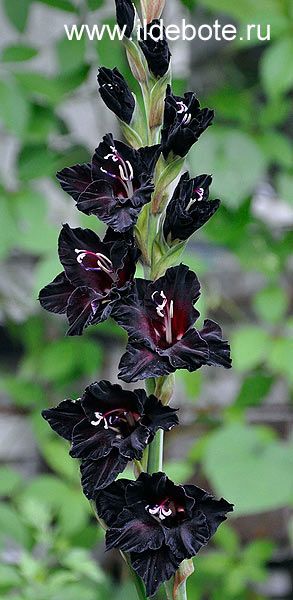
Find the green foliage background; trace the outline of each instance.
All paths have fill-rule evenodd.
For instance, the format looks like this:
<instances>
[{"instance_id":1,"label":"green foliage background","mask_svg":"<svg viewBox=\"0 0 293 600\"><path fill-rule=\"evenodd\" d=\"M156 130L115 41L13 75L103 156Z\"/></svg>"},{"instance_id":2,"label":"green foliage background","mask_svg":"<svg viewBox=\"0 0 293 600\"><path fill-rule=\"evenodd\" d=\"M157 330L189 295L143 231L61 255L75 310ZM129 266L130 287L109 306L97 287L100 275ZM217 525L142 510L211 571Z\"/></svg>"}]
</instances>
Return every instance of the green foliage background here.
<instances>
[{"instance_id":1,"label":"green foliage background","mask_svg":"<svg viewBox=\"0 0 293 600\"><path fill-rule=\"evenodd\" d=\"M271 23L272 42L235 42L220 46L203 67L202 102L216 108L216 124L204 135L190 156L191 173L212 172L214 176L213 194L223 199L221 210L188 248L188 261L203 280L202 315L218 315L231 342L235 369L224 376L210 370L179 376L178 397L184 397L182 434L173 433L167 452L167 471L176 481L198 481L236 504L235 517L217 533L214 545L197 560L195 572L188 583L191 600L257 600L269 596L267 561L289 546L292 529L286 508L293 503L293 449L290 434L290 400L293 361L290 280L292 273L292 233L289 229L293 195L292 100L293 76L293 5L291 0L182 0L189 22L211 22L220 15L240 28L248 23ZM114 17L101 0L1 0L5 24L13 33L13 40L1 50L0 115L3 140L0 196L1 224L0 253L2 261L0 291L1 334L1 410L4 426L9 415L17 416L30 433L38 466L36 474L8 452L16 443L12 437L7 447L7 464L0 467L0 596L7 600L103 600L109 593L114 600L134 600L135 592L116 554L103 557L103 532L97 528L88 505L80 492L78 468L68 457L66 444L57 438L40 418L41 408L58 403L65 396L77 397L87 382L105 375L114 348L118 355L125 338L113 323L107 323L77 339L64 338L65 321L40 312L36 299L38 290L59 271L56 243L62 219L99 229L97 222L73 213L71 200L59 191L53 177L57 169L89 159L90 148L78 141L61 107L70 97L73 101L89 84L93 106L97 101L95 75L98 65L116 66L129 77L119 42L69 42L62 36L53 42L53 70L48 74L34 67L34 62L45 49L27 40L34 5L46 5L49 29L51 15L62 12L65 22L73 15L76 22L113 22ZM255 210L256 191L263 182L271 184L272 197L261 214ZM190 80L177 77L175 84L178 93L193 86L193 67ZM219 392L218 402L204 401L209 385ZM220 75L209 83L208 72L214 60ZM5 162L13 147L13 154L7 171Z\"/></svg>"}]
</instances>

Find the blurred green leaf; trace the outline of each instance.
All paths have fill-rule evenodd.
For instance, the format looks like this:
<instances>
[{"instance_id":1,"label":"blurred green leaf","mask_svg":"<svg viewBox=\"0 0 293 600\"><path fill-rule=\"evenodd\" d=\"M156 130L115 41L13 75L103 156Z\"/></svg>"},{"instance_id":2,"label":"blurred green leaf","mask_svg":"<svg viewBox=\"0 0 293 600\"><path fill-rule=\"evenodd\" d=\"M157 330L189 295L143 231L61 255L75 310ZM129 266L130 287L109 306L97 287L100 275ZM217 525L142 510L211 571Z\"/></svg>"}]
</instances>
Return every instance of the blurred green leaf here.
<instances>
[{"instance_id":1,"label":"blurred green leaf","mask_svg":"<svg viewBox=\"0 0 293 600\"><path fill-rule=\"evenodd\" d=\"M40 3L50 6L50 7L59 9L66 12L73 13L77 12L76 5L75 7L74 3L69 0L36 0Z\"/></svg>"},{"instance_id":2,"label":"blurred green leaf","mask_svg":"<svg viewBox=\"0 0 293 600\"><path fill-rule=\"evenodd\" d=\"M0 496L4 497L5 496L10 496L21 486L22 482L22 477L17 471L5 466L0 466Z\"/></svg>"},{"instance_id":3,"label":"blurred green leaf","mask_svg":"<svg viewBox=\"0 0 293 600\"><path fill-rule=\"evenodd\" d=\"M28 21L29 11L32 0L3 0L3 4L5 13L10 22L18 31L22 33L25 29Z\"/></svg>"},{"instance_id":4,"label":"blurred green leaf","mask_svg":"<svg viewBox=\"0 0 293 600\"><path fill-rule=\"evenodd\" d=\"M277 323L284 317L288 308L289 302L288 296L285 289L280 286L271 285L257 292L253 299L253 307L257 315L269 323Z\"/></svg>"},{"instance_id":5,"label":"blurred green leaf","mask_svg":"<svg viewBox=\"0 0 293 600\"><path fill-rule=\"evenodd\" d=\"M0 564L0 589L6 588L12 589L19 585L21 585L21 578L19 574L16 566L12 566L4 564Z\"/></svg>"},{"instance_id":6,"label":"blurred green leaf","mask_svg":"<svg viewBox=\"0 0 293 600\"><path fill-rule=\"evenodd\" d=\"M274 42L266 51L261 62L261 75L264 87L269 96L275 97L288 91L293 85L293 74L291 66L293 59L293 40L291 35Z\"/></svg>"},{"instance_id":7,"label":"blurred green leaf","mask_svg":"<svg viewBox=\"0 0 293 600\"><path fill-rule=\"evenodd\" d=\"M2 120L5 127L8 131L21 137L26 129L30 115L30 107L26 97L16 82L11 79L3 79L0 82L0 120Z\"/></svg>"},{"instance_id":8,"label":"blurred green leaf","mask_svg":"<svg viewBox=\"0 0 293 600\"><path fill-rule=\"evenodd\" d=\"M71 570L76 574L87 577L93 581L97 583L101 583L106 579L101 569L97 563L92 559L87 551L81 548L74 548L67 553L62 559L62 564L66 567Z\"/></svg>"},{"instance_id":9,"label":"blurred green leaf","mask_svg":"<svg viewBox=\"0 0 293 600\"><path fill-rule=\"evenodd\" d=\"M12 540L24 546L28 545L30 538L28 531L15 509L4 502L0 502L0 547L6 544L10 540Z\"/></svg>"},{"instance_id":10,"label":"blurred green leaf","mask_svg":"<svg viewBox=\"0 0 293 600\"><path fill-rule=\"evenodd\" d=\"M258 405L262 402L265 397L269 392L273 382L272 376L260 373L254 373L253 375L247 376L243 382L242 386L233 406L231 407L230 412L240 408L241 409L249 407Z\"/></svg>"},{"instance_id":11,"label":"blurred green leaf","mask_svg":"<svg viewBox=\"0 0 293 600\"><path fill-rule=\"evenodd\" d=\"M270 339L269 335L261 326L248 325L247 326L243 326L234 331L232 335L231 342L233 365L235 369L242 372L254 368L266 360L266 358L270 351Z\"/></svg>"},{"instance_id":12,"label":"blurred green leaf","mask_svg":"<svg viewBox=\"0 0 293 600\"><path fill-rule=\"evenodd\" d=\"M84 374L94 374L101 364L103 355L102 351L99 345L90 339L85 339L67 338L56 341L45 347L43 352L41 353L38 368L39 373L42 378L52 381L74 378Z\"/></svg>"},{"instance_id":13,"label":"blurred green leaf","mask_svg":"<svg viewBox=\"0 0 293 600\"><path fill-rule=\"evenodd\" d=\"M169 461L164 464L164 470L170 479L178 483L184 483L189 480L193 473L194 469L193 464L187 461L188 460L182 461L175 460L173 461Z\"/></svg>"},{"instance_id":14,"label":"blurred green leaf","mask_svg":"<svg viewBox=\"0 0 293 600\"><path fill-rule=\"evenodd\" d=\"M293 358L293 338L285 337L276 337L273 342L267 357L267 361L268 365L274 373L279 373L286 377L291 384L293 384L293 374L292 370Z\"/></svg>"},{"instance_id":15,"label":"blurred green leaf","mask_svg":"<svg viewBox=\"0 0 293 600\"><path fill-rule=\"evenodd\" d=\"M3 62L18 62L30 60L38 54L38 50L31 46L23 44L17 44L8 46L3 49L1 58Z\"/></svg>"},{"instance_id":16,"label":"blurred green leaf","mask_svg":"<svg viewBox=\"0 0 293 600\"><path fill-rule=\"evenodd\" d=\"M283 200L287 202L291 205L293 205L293 175L292 175L288 173L280 173L277 178L277 187L281 200Z\"/></svg>"},{"instance_id":17,"label":"blurred green leaf","mask_svg":"<svg viewBox=\"0 0 293 600\"><path fill-rule=\"evenodd\" d=\"M56 49L57 58L59 66L61 72L70 73L73 71L75 71L83 65L85 60L86 40L85 36L80 40L74 39L70 41L65 37L61 39L57 42Z\"/></svg>"},{"instance_id":18,"label":"blurred green leaf","mask_svg":"<svg viewBox=\"0 0 293 600\"><path fill-rule=\"evenodd\" d=\"M74 481L78 483L79 479L78 466L76 462L69 457L69 448L68 444L65 444L63 440L57 439L55 435L53 439L43 440L40 447L43 456L46 462L56 473L70 481Z\"/></svg>"},{"instance_id":19,"label":"blurred green leaf","mask_svg":"<svg viewBox=\"0 0 293 600\"><path fill-rule=\"evenodd\" d=\"M203 462L205 472L215 490L218 495L224 495L230 502L234 503L237 515L251 514L275 509L287 505L292 501L293 483L293 458L292 447L287 443L263 438L263 428L243 425L237 423L224 426L209 437L209 441L206 447Z\"/></svg>"},{"instance_id":20,"label":"blurred green leaf","mask_svg":"<svg viewBox=\"0 0 293 600\"><path fill-rule=\"evenodd\" d=\"M254 191L256 185L263 176L265 169L265 158L258 145L250 135L239 130L225 127L215 126L210 130L201 139L200 144L196 144L192 149L190 154L189 161L192 168L197 174L204 173L213 173L213 193L220 197L230 207L236 207L249 195Z\"/></svg>"},{"instance_id":21,"label":"blurred green leaf","mask_svg":"<svg viewBox=\"0 0 293 600\"><path fill-rule=\"evenodd\" d=\"M37 145L27 145L22 148L18 156L18 166L19 178L23 181L30 181L30 180L42 177L51 176L55 173L58 158L58 154L45 145L39 144Z\"/></svg>"}]
</instances>

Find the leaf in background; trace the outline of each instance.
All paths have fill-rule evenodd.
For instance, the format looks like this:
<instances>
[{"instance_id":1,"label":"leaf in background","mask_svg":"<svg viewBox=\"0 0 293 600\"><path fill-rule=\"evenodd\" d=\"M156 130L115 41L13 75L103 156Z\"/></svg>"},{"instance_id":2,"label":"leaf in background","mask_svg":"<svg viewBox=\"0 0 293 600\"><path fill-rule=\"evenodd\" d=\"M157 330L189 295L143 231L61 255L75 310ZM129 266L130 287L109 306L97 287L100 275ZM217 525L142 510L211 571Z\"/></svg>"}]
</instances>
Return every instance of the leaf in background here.
<instances>
[{"instance_id":1,"label":"leaf in background","mask_svg":"<svg viewBox=\"0 0 293 600\"><path fill-rule=\"evenodd\" d=\"M266 51L263 56L261 64L261 76L264 87L269 96L274 97L278 96L290 90L293 86L293 71L292 67L293 57L293 40L291 36L289 37L281 38L272 44Z\"/></svg>"},{"instance_id":2,"label":"leaf in background","mask_svg":"<svg viewBox=\"0 0 293 600\"><path fill-rule=\"evenodd\" d=\"M219 196L229 207L237 207L248 196L252 194L265 172L265 158L258 145L250 135L237 129L215 126L202 137L199 143L194 145L190 153L189 162L193 171L197 175L203 173L213 173L212 194Z\"/></svg>"},{"instance_id":3,"label":"leaf in background","mask_svg":"<svg viewBox=\"0 0 293 600\"><path fill-rule=\"evenodd\" d=\"M280 198L289 204L293 207L293 175L285 172L280 172L277 177L277 189L279 193ZM293 211L291 214L291 225L293 218ZM290 220L288 217L288 227L290 224ZM288 157L288 164L289 162L289 155ZM292 145L291 148L292 151ZM292 167L292 161L291 164Z\"/></svg>"},{"instance_id":4,"label":"leaf in background","mask_svg":"<svg viewBox=\"0 0 293 600\"><path fill-rule=\"evenodd\" d=\"M233 0L199 0L202 5L215 11L218 17L220 11L221 12L233 17L241 22L247 23L272 24L272 28L286 26L288 22L286 15L285 8L281 2L280 3L273 0L258 0L256 3L255 0L243 0L236 2Z\"/></svg>"},{"instance_id":5,"label":"leaf in background","mask_svg":"<svg viewBox=\"0 0 293 600\"><path fill-rule=\"evenodd\" d=\"M26 97L17 82L11 79L3 79L0 83L0 121L3 121L4 127L10 132L20 137L21 138L27 127L30 115L30 107Z\"/></svg>"},{"instance_id":6,"label":"leaf in background","mask_svg":"<svg viewBox=\"0 0 293 600\"><path fill-rule=\"evenodd\" d=\"M0 564L0 589L8 588L10 590L15 588L16 586L21 585L22 581L20 575L18 571L17 566L12 566L8 565L4 564Z\"/></svg>"},{"instance_id":7,"label":"leaf in background","mask_svg":"<svg viewBox=\"0 0 293 600\"><path fill-rule=\"evenodd\" d=\"M0 195L0 220L1 224L0 247L0 257L1 259L5 258L13 247L14 241L17 237L17 230L16 226L11 209L9 205L8 199L2 195Z\"/></svg>"},{"instance_id":8,"label":"leaf in background","mask_svg":"<svg viewBox=\"0 0 293 600\"><path fill-rule=\"evenodd\" d=\"M266 360L266 358L270 352L270 345L271 343L269 334L260 326L249 325L243 326L234 331L231 337L231 341L233 368L241 372L246 371L254 368Z\"/></svg>"},{"instance_id":9,"label":"leaf in background","mask_svg":"<svg viewBox=\"0 0 293 600\"><path fill-rule=\"evenodd\" d=\"M293 485L293 459L292 446L288 443L263 437L264 429L260 427L249 427L238 423L226 425L210 436L203 459L204 472L209 479L216 493L222 495L235 505L235 515L246 515L267 511L286 506L292 501Z\"/></svg>"},{"instance_id":10,"label":"leaf in background","mask_svg":"<svg viewBox=\"0 0 293 600\"><path fill-rule=\"evenodd\" d=\"M103 6L104 2L104 0L87 0L87 2L89 10L93 11L96 10L102 6Z\"/></svg>"},{"instance_id":11,"label":"leaf in background","mask_svg":"<svg viewBox=\"0 0 293 600\"><path fill-rule=\"evenodd\" d=\"M28 181L43 177L52 176L56 171L56 167L59 156L54 150L51 150L48 146L41 144L36 145L27 145L22 148L18 156L18 168L19 178L23 181Z\"/></svg>"},{"instance_id":12,"label":"leaf in background","mask_svg":"<svg viewBox=\"0 0 293 600\"><path fill-rule=\"evenodd\" d=\"M13 377L8 375L1 377L1 383L2 387L16 406L23 407L38 408L42 408L44 404L43 398L44 394L42 387L35 382L27 381L19 376L15 377L15 373Z\"/></svg>"},{"instance_id":13,"label":"leaf in background","mask_svg":"<svg viewBox=\"0 0 293 600\"><path fill-rule=\"evenodd\" d=\"M79 481L79 474L77 461L71 459L68 453L69 451L69 445L62 440L58 439L55 434L54 438L42 440L40 444L40 449L45 461L51 469L63 478L67 479L68 481L78 483Z\"/></svg>"},{"instance_id":14,"label":"leaf in background","mask_svg":"<svg viewBox=\"0 0 293 600\"><path fill-rule=\"evenodd\" d=\"M89 339L83 338L84 339L66 337L68 338L55 341L44 348L43 352L40 353L39 362L37 367L40 377L46 380L53 381L61 381L69 379L75 379L84 374L92 375L98 370L102 363L103 355L101 347L95 342Z\"/></svg>"},{"instance_id":15,"label":"leaf in background","mask_svg":"<svg viewBox=\"0 0 293 600\"><path fill-rule=\"evenodd\" d=\"M274 373L278 373L284 376L292 386L293 384L293 373L292 369L293 361L293 337L280 337L273 338L273 342L267 357L267 363L273 372Z\"/></svg>"},{"instance_id":16,"label":"leaf in background","mask_svg":"<svg viewBox=\"0 0 293 600\"><path fill-rule=\"evenodd\" d=\"M20 474L15 470L1 465L0 470L0 496L4 497L7 496L11 496L22 484L22 478Z\"/></svg>"},{"instance_id":17,"label":"leaf in background","mask_svg":"<svg viewBox=\"0 0 293 600\"><path fill-rule=\"evenodd\" d=\"M38 50L31 46L23 44L17 44L8 46L3 49L1 58L3 62L18 62L25 61L29 60L33 58L38 54Z\"/></svg>"},{"instance_id":18,"label":"leaf in background","mask_svg":"<svg viewBox=\"0 0 293 600\"><path fill-rule=\"evenodd\" d=\"M50 6L50 7L59 9L66 12L72 13L76 13L77 11L76 7L72 1L68 0L36 0L40 3Z\"/></svg>"},{"instance_id":19,"label":"leaf in background","mask_svg":"<svg viewBox=\"0 0 293 600\"><path fill-rule=\"evenodd\" d=\"M289 299L285 289L279 285L271 285L256 293L252 302L254 310L259 317L269 323L277 323L285 317L289 304Z\"/></svg>"},{"instance_id":20,"label":"leaf in background","mask_svg":"<svg viewBox=\"0 0 293 600\"><path fill-rule=\"evenodd\" d=\"M62 559L62 564L67 568L71 570L76 574L87 577L91 580L97 583L101 583L105 581L105 576L103 572L97 563L91 558L90 553L85 550L86 549L76 547L76 548L70 550Z\"/></svg>"},{"instance_id":21,"label":"leaf in background","mask_svg":"<svg viewBox=\"0 0 293 600\"><path fill-rule=\"evenodd\" d=\"M255 373L245 378L239 392L234 404L228 409L228 412L234 412L235 410L242 409L252 406L256 406L260 404L269 392L271 388L273 381L273 377L265 374L259 373Z\"/></svg>"},{"instance_id":22,"label":"leaf in background","mask_svg":"<svg viewBox=\"0 0 293 600\"><path fill-rule=\"evenodd\" d=\"M82 67L85 61L86 39L84 35L81 40L74 39L70 41L65 37L59 40L56 45L56 52L59 68L62 73L70 73L76 71L81 67Z\"/></svg>"},{"instance_id":23,"label":"leaf in background","mask_svg":"<svg viewBox=\"0 0 293 600\"><path fill-rule=\"evenodd\" d=\"M13 507L1 501L0 506L0 547L5 547L8 541L14 541L24 546L28 546L30 540L30 536L28 531L18 513Z\"/></svg>"},{"instance_id":24,"label":"leaf in background","mask_svg":"<svg viewBox=\"0 0 293 600\"><path fill-rule=\"evenodd\" d=\"M20 32L23 33L26 27L29 14L29 11L32 0L3 0L3 4L5 13L8 19L13 26Z\"/></svg>"}]
</instances>

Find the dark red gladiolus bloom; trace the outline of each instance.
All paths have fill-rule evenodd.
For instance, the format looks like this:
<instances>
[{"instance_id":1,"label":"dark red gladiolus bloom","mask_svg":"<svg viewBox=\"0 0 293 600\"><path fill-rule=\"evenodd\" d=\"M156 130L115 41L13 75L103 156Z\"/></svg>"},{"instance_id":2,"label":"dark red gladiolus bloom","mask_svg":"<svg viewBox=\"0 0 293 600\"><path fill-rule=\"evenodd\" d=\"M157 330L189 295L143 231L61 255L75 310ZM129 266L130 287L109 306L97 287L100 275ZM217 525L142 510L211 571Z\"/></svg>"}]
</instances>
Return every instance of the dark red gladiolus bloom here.
<instances>
[{"instance_id":1,"label":"dark red gladiolus bloom","mask_svg":"<svg viewBox=\"0 0 293 600\"><path fill-rule=\"evenodd\" d=\"M163 473L147 474L143 472L135 482L124 479L118 481L99 493L96 503L98 514L105 522L108 528L106 535L106 546L108 550L114 547L129 554L132 567L145 583L148 597L154 595L160 585L174 574L183 560L195 556L202 547L207 544L221 523L227 518L226 513L233 510L233 505L222 498L218 501L210 494L194 485L176 485Z\"/></svg>"},{"instance_id":2,"label":"dark red gladiolus bloom","mask_svg":"<svg viewBox=\"0 0 293 600\"><path fill-rule=\"evenodd\" d=\"M135 12L134 6L131 0L115 0L116 8L116 17L119 27L124 33L126 37L130 38L134 26Z\"/></svg>"},{"instance_id":3,"label":"dark red gladiolus bloom","mask_svg":"<svg viewBox=\"0 0 293 600\"><path fill-rule=\"evenodd\" d=\"M147 36L145 36L145 31L141 27L140 34L141 41L138 42L146 59L150 71L155 78L163 77L168 70L171 56L171 54L165 34L165 28L162 26L162 31L163 35L161 36L160 20L154 19L151 23L147 24L146 29Z\"/></svg>"},{"instance_id":4,"label":"dark red gladiolus bloom","mask_svg":"<svg viewBox=\"0 0 293 600\"><path fill-rule=\"evenodd\" d=\"M118 323L127 330L129 337L126 353L121 357L119 377L125 381L129 382L152 377L159 377L183 368L193 372L203 365L223 366L227 368L231 367L230 350L228 343L222 339L222 333L220 327L214 322L208 319L204 321L204 327L198 331L192 326L199 316L199 312L193 306L200 296L200 284L195 274L186 265L181 266L169 268L164 276L155 281L136 279L133 292L119 302L119 309L115 307L112 314Z\"/></svg>"},{"instance_id":5,"label":"dark red gladiolus bloom","mask_svg":"<svg viewBox=\"0 0 293 600\"><path fill-rule=\"evenodd\" d=\"M154 187L152 181L153 170L160 151L160 145L143 148L135 150L122 142L114 140L112 134L107 134L95 151L91 164L76 165L65 169L56 174L63 189L74 198L78 209L86 214L93 214L116 231L123 232L129 229L135 224L142 206L150 201Z\"/></svg>"},{"instance_id":6,"label":"dark red gladiolus bloom","mask_svg":"<svg viewBox=\"0 0 293 600\"><path fill-rule=\"evenodd\" d=\"M101 96L107 107L117 115L117 117L128 124L131 122L135 106L135 99L128 86L127 82L117 68L115 68L113 70L103 67L99 69L97 78L99 85L99 91Z\"/></svg>"},{"instance_id":7,"label":"dark red gladiolus bloom","mask_svg":"<svg viewBox=\"0 0 293 600\"><path fill-rule=\"evenodd\" d=\"M62 229L59 238L59 257L64 271L40 291L39 298L42 307L49 311L56 313L66 313L70 326L67 335L81 335L84 328L91 324L95 324L107 319L110 315L114 304L128 288L133 279L139 252L134 246L133 238L128 235L117 235L109 229L103 241L91 230L79 228L71 229L67 223Z\"/></svg>"},{"instance_id":8,"label":"dark red gladiolus bloom","mask_svg":"<svg viewBox=\"0 0 293 600\"><path fill-rule=\"evenodd\" d=\"M113 482L117 475L124 470L128 462L135 459L140 460L144 449L152 440L158 429L169 430L179 423L175 409L165 406L153 395L148 397L143 389L131 391L122 389L120 385L114 385L104 380L92 384L87 387L81 399L75 402L68 400L63 401L55 408L45 410L41 413L55 432L71 442L70 456L81 460L81 466L82 484L85 495L90 499L94 499L98 491Z\"/></svg>"},{"instance_id":9,"label":"dark red gladiolus bloom","mask_svg":"<svg viewBox=\"0 0 293 600\"><path fill-rule=\"evenodd\" d=\"M187 154L191 147L205 130L212 122L214 115L214 111L208 108L200 109L200 103L193 92L186 92L183 97L173 95L170 85L168 85L165 101L164 120L161 134L162 152L166 160L171 152L175 155L183 157Z\"/></svg>"},{"instance_id":10,"label":"dark red gladiolus bloom","mask_svg":"<svg viewBox=\"0 0 293 600\"><path fill-rule=\"evenodd\" d=\"M170 244L176 240L186 240L209 220L220 206L220 200L208 200L209 196L209 188L212 182L212 176L204 174L189 180L189 173L185 172L181 177L179 182L167 207L165 217L163 228L165 240Z\"/></svg>"}]
</instances>

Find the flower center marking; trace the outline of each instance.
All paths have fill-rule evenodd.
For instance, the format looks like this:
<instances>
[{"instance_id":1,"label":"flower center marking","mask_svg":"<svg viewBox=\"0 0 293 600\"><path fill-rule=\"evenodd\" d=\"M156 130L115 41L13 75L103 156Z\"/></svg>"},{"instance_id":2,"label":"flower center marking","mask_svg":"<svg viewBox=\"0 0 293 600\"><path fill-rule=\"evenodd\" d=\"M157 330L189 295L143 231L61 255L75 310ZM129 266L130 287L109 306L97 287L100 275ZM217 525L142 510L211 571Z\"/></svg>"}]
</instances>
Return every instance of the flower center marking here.
<instances>
[{"instance_id":1,"label":"flower center marking","mask_svg":"<svg viewBox=\"0 0 293 600\"><path fill-rule=\"evenodd\" d=\"M105 413L97 412L94 413L96 420L91 420L91 425L96 426L103 422L103 426L105 430L111 429L115 431L119 432L119 423L123 422L131 427L135 426L136 422L139 418L139 414L129 412L129 411L123 408L117 408L119 409L114 409Z\"/></svg>"},{"instance_id":2,"label":"flower center marking","mask_svg":"<svg viewBox=\"0 0 293 600\"><path fill-rule=\"evenodd\" d=\"M133 195L134 191L132 182L134 177L134 173L133 168L129 160L125 161L114 146L110 146L112 152L104 156L104 159L107 160L112 159L113 163L118 163L119 176L109 171L100 166L100 170L104 173L115 179L119 180L128 196L129 197Z\"/></svg>"},{"instance_id":3,"label":"flower center marking","mask_svg":"<svg viewBox=\"0 0 293 600\"><path fill-rule=\"evenodd\" d=\"M153 292L152 297L151 295L152 301L156 303L156 311L159 317L164 318L165 331L166 339L167 343L172 344L172 320L174 316L174 303L173 298L169 303L163 290L161 290L160 293L157 291ZM157 293L162 300L160 304L156 300L156 295Z\"/></svg>"},{"instance_id":4,"label":"flower center marking","mask_svg":"<svg viewBox=\"0 0 293 600\"><path fill-rule=\"evenodd\" d=\"M177 109L177 113L183 115L182 121L182 125L188 125L190 122L192 118L192 117L191 113L188 113L188 108L184 102L182 101L175 102L179 108Z\"/></svg>"},{"instance_id":5,"label":"flower center marking","mask_svg":"<svg viewBox=\"0 0 293 600\"><path fill-rule=\"evenodd\" d=\"M201 201L203 200L204 192L204 188L195 188L193 192L193 195L188 204L186 208L187 212L190 209L193 204L197 201Z\"/></svg>"},{"instance_id":6,"label":"flower center marking","mask_svg":"<svg viewBox=\"0 0 293 600\"><path fill-rule=\"evenodd\" d=\"M75 253L77 254L76 261L87 271L103 271L110 276L114 273L113 265L110 259L101 253L96 253L82 249L75 249Z\"/></svg>"},{"instance_id":7,"label":"flower center marking","mask_svg":"<svg viewBox=\"0 0 293 600\"><path fill-rule=\"evenodd\" d=\"M177 515L177 514L181 516L185 513L185 509L181 506L177 506L175 501L169 498L165 498L160 504L145 505L145 510L155 518L162 520L164 520L168 517L172 516L173 517Z\"/></svg>"}]
</instances>

